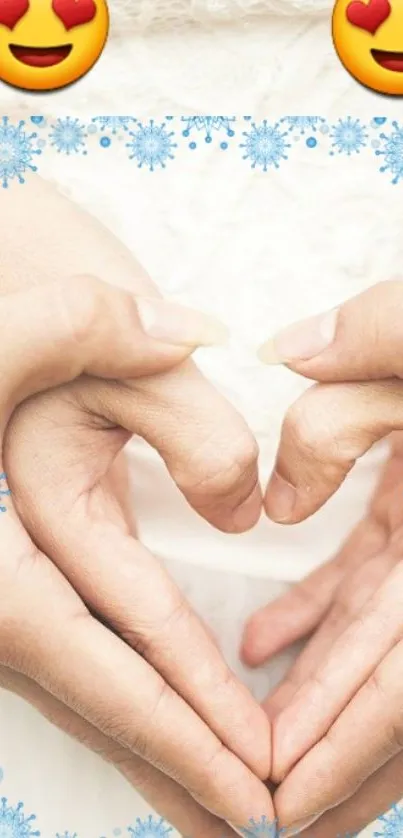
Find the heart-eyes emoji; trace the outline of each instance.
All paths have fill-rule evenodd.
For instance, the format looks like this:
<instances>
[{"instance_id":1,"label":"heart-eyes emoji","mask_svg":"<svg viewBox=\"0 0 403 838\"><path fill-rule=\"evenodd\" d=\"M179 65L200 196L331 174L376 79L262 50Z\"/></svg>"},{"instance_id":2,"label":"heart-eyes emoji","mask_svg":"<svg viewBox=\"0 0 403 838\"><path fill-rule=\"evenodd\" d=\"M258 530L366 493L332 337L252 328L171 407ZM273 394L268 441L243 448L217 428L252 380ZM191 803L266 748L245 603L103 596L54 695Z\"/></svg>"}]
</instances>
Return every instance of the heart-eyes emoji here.
<instances>
[{"instance_id":1,"label":"heart-eyes emoji","mask_svg":"<svg viewBox=\"0 0 403 838\"><path fill-rule=\"evenodd\" d=\"M337 0L334 10L332 23L333 39L336 51L343 65L353 77L367 87L377 92L394 96L403 95L403 3L399 0Z\"/></svg>"},{"instance_id":2,"label":"heart-eyes emoji","mask_svg":"<svg viewBox=\"0 0 403 838\"><path fill-rule=\"evenodd\" d=\"M74 82L88 72L100 56L107 39L109 24L109 18L106 0L0 0L0 79L16 87L32 91L49 91L56 90Z\"/></svg>"}]
</instances>

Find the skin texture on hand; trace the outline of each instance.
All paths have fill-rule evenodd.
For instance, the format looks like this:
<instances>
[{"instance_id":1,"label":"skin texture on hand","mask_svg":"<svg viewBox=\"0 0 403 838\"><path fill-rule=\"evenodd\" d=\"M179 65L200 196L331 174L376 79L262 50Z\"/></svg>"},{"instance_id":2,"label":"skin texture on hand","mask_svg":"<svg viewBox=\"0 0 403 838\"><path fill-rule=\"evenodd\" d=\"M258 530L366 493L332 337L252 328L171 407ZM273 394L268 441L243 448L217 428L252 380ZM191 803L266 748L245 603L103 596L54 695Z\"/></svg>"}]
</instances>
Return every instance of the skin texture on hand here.
<instances>
[{"instance_id":1,"label":"skin texture on hand","mask_svg":"<svg viewBox=\"0 0 403 838\"><path fill-rule=\"evenodd\" d=\"M113 739L106 737L96 728L40 687L35 681L7 667L0 666L0 686L14 693L30 703L53 724L112 764L141 795L150 806L155 809L170 823L174 824L181 834L195 836L195 838L231 838L234 834L228 825L212 815L202 807L179 785L140 757L135 755L128 749L121 746ZM129 533L135 535L132 519L132 509L127 505L128 473L124 455L120 455L115 461L105 482L122 511Z\"/></svg>"},{"instance_id":2,"label":"skin texture on hand","mask_svg":"<svg viewBox=\"0 0 403 838\"><path fill-rule=\"evenodd\" d=\"M227 532L245 531L254 525L261 513L261 499L257 469L257 447L251 433L239 415L206 381L189 360L162 377L157 376L137 382L128 381L117 390L111 386L91 389L98 408L100 401L105 402L105 411L112 413L118 395L120 412L130 415L135 401L138 416L150 415L151 405L156 414L135 431L159 450L179 487L196 510L215 526ZM8 293L81 274L92 275L136 294L148 297L158 293L144 270L125 247L97 221L55 191L54 187L38 177L27 182L23 195L16 190L0 194L0 213L7 221L0 230L0 293ZM159 428L164 413L164 432L156 434L154 428ZM173 407L170 411L165 410L167 402ZM181 429L178 435L178 421Z\"/></svg>"},{"instance_id":3,"label":"skin texture on hand","mask_svg":"<svg viewBox=\"0 0 403 838\"><path fill-rule=\"evenodd\" d=\"M334 493L355 462L377 441L395 431L393 455L367 520L360 525L338 557L299 585L286 597L254 617L245 632L243 655L254 666L296 639L315 633L287 678L265 706L273 724L273 780L279 784L274 800L280 824L301 831L303 825L326 814L326 829L352 811L351 797L355 797L360 814L368 802L368 821L374 817L373 801L389 806L397 789L389 767L393 763L400 778L403 743L403 645L402 592L403 579L401 495L403 410L402 349L403 281L393 281L379 284L331 312L294 325L279 335L260 355L283 360L291 369L320 382L309 389L289 412L284 423L275 470L267 490L265 505L269 516L284 523L296 523L314 512ZM402 784L397 797L403 797Z\"/></svg>"},{"instance_id":4,"label":"skin texture on hand","mask_svg":"<svg viewBox=\"0 0 403 838\"><path fill-rule=\"evenodd\" d=\"M0 633L2 639L0 661L34 684L33 693L40 701L49 694L66 709L55 714L61 723L73 713L112 744L111 748L136 758L165 776L157 781L153 802L158 810L166 812L166 781L178 783L176 795L207 825L194 801L223 819L243 826L252 817L274 817L270 796L262 781L270 772L270 727L262 710L230 672L212 638L154 557L133 536L111 484L111 470L119 453L133 433L139 434L159 451L178 486L198 512L221 529L232 532L248 529L260 515L261 497L258 485L256 446L244 422L189 361L161 374L111 383L86 376L25 402L15 413L7 429L4 458L15 507L36 544L35 548L10 515L3 529L9 549L18 559L15 567L8 566L4 585L12 611L1 612ZM79 262L82 269L148 298L154 293L150 281L125 248L96 222L39 180L25 191L22 206L12 192L7 198L8 227L0 232L0 283L4 291L53 281L63 271L70 274ZM16 649L15 660L6 657L9 649Z\"/></svg>"},{"instance_id":5,"label":"skin texture on hand","mask_svg":"<svg viewBox=\"0 0 403 838\"><path fill-rule=\"evenodd\" d=\"M328 332L329 312L285 330L299 335L298 348L304 357L286 361L288 367L307 378L320 382L307 390L288 411L284 421L275 470L267 490L265 504L269 517L282 523L292 524L304 520L322 506L338 488L357 460L365 454L375 442L384 438L393 431L403 429L403 383L401 322L403 311L403 281L397 280L379 283L341 306L333 315L333 335ZM314 358L302 352L302 333L310 348L313 334L322 333L324 321L327 325L323 333L330 342ZM283 340L280 336L279 341L284 350Z\"/></svg>"},{"instance_id":6,"label":"skin texture on hand","mask_svg":"<svg viewBox=\"0 0 403 838\"><path fill-rule=\"evenodd\" d=\"M307 830L307 836L327 838L359 831L399 800L403 793L403 755L399 751L394 754L393 739L387 738L383 756L365 770L365 762L376 734L382 735L386 724L392 734L394 713L391 693L379 696L378 702L368 700L356 718L344 721L346 733L345 747L336 727L328 722L334 699L333 686L345 688L344 678L352 661L358 676L365 664L370 670L375 646L387 640L385 619L382 623L383 632L367 632L365 613L371 610L378 593L390 580L398 595L402 589L396 586L393 575L401 572L403 517L401 499L403 488L403 434L392 434L392 451L365 519L357 527L339 554L296 586L284 597L257 612L247 626L243 646L243 657L251 666L259 665L296 640L311 635L301 654L280 685L268 698L264 705L273 726L274 769L278 779L286 777L274 796L281 822L289 825L312 815L305 807L316 801L320 811L326 808L331 795L332 808ZM336 653L337 643L349 642L348 654L344 651L339 659L337 675L330 686L324 680L326 669ZM391 600L388 612L401 625L400 608L393 610ZM398 667L393 669L393 679L398 693L401 685ZM347 636L352 629L355 634L354 643ZM337 711L346 705L347 693ZM358 646L360 627L362 631L362 644ZM325 719L326 723L321 735L321 721ZM300 788L309 789L309 793L301 794Z\"/></svg>"}]
</instances>

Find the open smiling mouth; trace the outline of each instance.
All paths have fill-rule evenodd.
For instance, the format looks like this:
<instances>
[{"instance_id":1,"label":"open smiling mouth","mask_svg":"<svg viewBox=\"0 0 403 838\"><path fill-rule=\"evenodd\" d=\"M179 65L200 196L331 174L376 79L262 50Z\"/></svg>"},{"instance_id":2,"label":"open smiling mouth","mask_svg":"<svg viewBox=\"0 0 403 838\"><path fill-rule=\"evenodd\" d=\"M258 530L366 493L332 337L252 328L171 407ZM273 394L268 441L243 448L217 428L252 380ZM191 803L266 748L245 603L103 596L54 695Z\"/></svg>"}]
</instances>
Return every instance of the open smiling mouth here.
<instances>
[{"instance_id":1,"label":"open smiling mouth","mask_svg":"<svg viewBox=\"0 0 403 838\"><path fill-rule=\"evenodd\" d=\"M43 68L55 66L65 60L71 52L72 48L72 44L45 48L16 45L10 44L9 48L14 57L23 64L33 67Z\"/></svg>"},{"instance_id":2,"label":"open smiling mouth","mask_svg":"<svg viewBox=\"0 0 403 838\"><path fill-rule=\"evenodd\" d=\"M395 52L372 49L371 52L372 56L377 63L383 68L391 71L403 73L403 52Z\"/></svg>"}]
</instances>

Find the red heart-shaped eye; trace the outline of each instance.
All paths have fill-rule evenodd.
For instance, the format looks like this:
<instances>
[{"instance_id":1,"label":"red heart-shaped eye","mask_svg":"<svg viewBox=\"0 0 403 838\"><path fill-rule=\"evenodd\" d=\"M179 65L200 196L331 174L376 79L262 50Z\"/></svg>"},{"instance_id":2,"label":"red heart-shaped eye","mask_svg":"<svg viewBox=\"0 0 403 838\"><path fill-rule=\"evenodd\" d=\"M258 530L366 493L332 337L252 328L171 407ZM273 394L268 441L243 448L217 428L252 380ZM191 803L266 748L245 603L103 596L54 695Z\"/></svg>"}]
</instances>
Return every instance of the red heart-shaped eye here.
<instances>
[{"instance_id":1,"label":"red heart-shaped eye","mask_svg":"<svg viewBox=\"0 0 403 838\"><path fill-rule=\"evenodd\" d=\"M69 30L75 27L91 22L96 17L97 8L94 0L53 0L52 6L53 10L62 22L66 29Z\"/></svg>"},{"instance_id":2,"label":"red heart-shaped eye","mask_svg":"<svg viewBox=\"0 0 403 838\"><path fill-rule=\"evenodd\" d=\"M5 25L8 29L13 30L22 17L26 14L29 8L29 0L0 0L0 25Z\"/></svg>"},{"instance_id":3,"label":"red heart-shaped eye","mask_svg":"<svg viewBox=\"0 0 403 838\"><path fill-rule=\"evenodd\" d=\"M355 0L347 6L347 19L351 24L368 32L374 35L379 28L387 19L391 12L391 6L389 0L372 0L367 4L359 0Z\"/></svg>"}]
</instances>

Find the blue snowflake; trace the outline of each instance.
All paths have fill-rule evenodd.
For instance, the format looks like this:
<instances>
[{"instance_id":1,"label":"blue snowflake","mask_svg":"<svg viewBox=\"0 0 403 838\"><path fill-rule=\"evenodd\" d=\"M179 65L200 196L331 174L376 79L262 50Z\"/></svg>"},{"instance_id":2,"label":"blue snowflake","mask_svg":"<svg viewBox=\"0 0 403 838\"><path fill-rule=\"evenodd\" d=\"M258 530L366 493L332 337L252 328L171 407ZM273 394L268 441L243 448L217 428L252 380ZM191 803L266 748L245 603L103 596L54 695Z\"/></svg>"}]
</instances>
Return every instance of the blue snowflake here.
<instances>
[{"instance_id":1,"label":"blue snowflake","mask_svg":"<svg viewBox=\"0 0 403 838\"><path fill-rule=\"evenodd\" d=\"M379 838L402 838L403 834L403 809L395 804L387 814L379 818L379 820L382 824L382 832L374 832L374 836L379 836Z\"/></svg>"},{"instance_id":2,"label":"blue snowflake","mask_svg":"<svg viewBox=\"0 0 403 838\"><path fill-rule=\"evenodd\" d=\"M325 124L324 118L317 116L286 116L280 121L288 124L290 131L298 131L302 135L309 131L317 131L319 125Z\"/></svg>"},{"instance_id":3,"label":"blue snowflake","mask_svg":"<svg viewBox=\"0 0 403 838\"><path fill-rule=\"evenodd\" d=\"M172 832L172 828L162 818L158 820L151 815L147 819L143 820L136 818L136 825L128 828L132 838L166 838Z\"/></svg>"},{"instance_id":4,"label":"blue snowflake","mask_svg":"<svg viewBox=\"0 0 403 838\"><path fill-rule=\"evenodd\" d=\"M84 124L80 122L78 118L74 119L68 116L64 118L58 118L55 124L51 126L52 131L48 134L51 141L51 145L55 147L59 153L68 155L73 154L77 154L81 152L86 153L85 149L87 136Z\"/></svg>"},{"instance_id":5,"label":"blue snowflake","mask_svg":"<svg viewBox=\"0 0 403 838\"><path fill-rule=\"evenodd\" d=\"M7 116L4 116L0 123L0 178L3 188L7 188L10 181L16 178L21 184L24 183L24 173L29 170L36 172L37 168L32 162L35 155L41 155L41 150L35 147L36 133L28 134L24 129L25 123L22 119L18 124L12 124Z\"/></svg>"},{"instance_id":6,"label":"blue snowflake","mask_svg":"<svg viewBox=\"0 0 403 838\"><path fill-rule=\"evenodd\" d=\"M332 126L332 132L330 135L332 142L333 151L329 152L333 155L336 151L340 154L345 154L349 156L353 153L359 153L362 148L366 146L368 137L364 126L359 119L353 120L350 116L344 119L339 119L338 123Z\"/></svg>"},{"instance_id":7,"label":"blue snowflake","mask_svg":"<svg viewBox=\"0 0 403 838\"><path fill-rule=\"evenodd\" d=\"M8 489L7 482L6 474L1 472L0 477L0 513L5 513L7 510L7 508L1 504L1 497L7 497L11 495L11 491ZM3 772L0 768L0 780L3 776ZM1 834L0 837L1 838Z\"/></svg>"},{"instance_id":8,"label":"blue snowflake","mask_svg":"<svg viewBox=\"0 0 403 838\"><path fill-rule=\"evenodd\" d=\"M67 831L65 831L65 832L61 834L57 833L56 836L56 838L77 838L77 834L75 833L73 834Z\"/></svg>"},{"instance_id":9,"label":"blue snowflake","mask_svg":"<svg viewBox=\"0 0 403 838\"><path fill-rule=\"evenodd\" d=\"M266 816L262 816L260 820L250 819L246 828L242 828L238 831L246 838L277 838L277 821L269 821Z\"/></svg>"},{"instance_id":10,"label":"blue snowflake","mask_svg":"<svg viewBox=\"0 0 403 838\"><path fill-rule=\"evenodd\" d=\"M165 123L156 125L152 119L147 126L139 122L138 130L129 132L132 139L126 145L130 152L129 158L137 160L139 169L147 165L152 173L157 165L164 168L168 159L174 159L173 150L177 146L172 139L174 132L166 132Z\"/></svg>"},{"instance_id":11,"label":"blue snowflake","mask_svg":"<svg viewBox=\"0 0 403 838\"><path fill-rule=\"evenodd\" d=\"M129 116L99 116L93 118L92 122L99 125L101 132L107 132L116 135L122 131L126 132L129 130L129 126L137 120L133 117Z\"/></svg>"},{"instance_id":12,"label":"blue snowflake","mask_svg":"<svg viewBox=\"0 0 403 838\"><path fill-rule=\"evenodd\" d=\"M266 119L259 126L252 122L252 131L242 133L246 141L239 146L246 150L243 159L250 159L252 168L262 167L265 172L271 166L278 168L281 161L287 159L286 149L290 148L290 144L286 143L286 139L288 132L280 132L278 124L269 125Z\"/></svg>"},{"instance_id":13,"label":"blue snowflake","mask_svg":"<svg viewBox=\"0 0 403 838\"><path fill-rule=\"evenodd\" d=\"M232 138L235 134L233 126L236 120L236 117L216 116L196 116L194 117L181 117L181 121L186 124L183 133L183 137L189 137L193 130L198 132L202 131L205 135L205 142L209 145L212 141L214 132L224 132L228 137Z\"/></svg>"},{"instance_id":14,"label":"blue snowflake","mask_svg":"<svg viewBox=\"0 0 403 838\"><path fill-rule=\"evenodd\" d=\"M2 798L0 809L0 834L1 838L32 838L35 836L40 836L40 832L31 830L32 824L36 817L34 814L26 818L23 811L23 803L20 802L16 807L9 806L6 798Z\"/></svg>"},{"instance_id":15,"label":"blue snowflake","mask_svg":"<svg viewBox=\"0 0 403 838\"><path fill-rule=\"evenodd\" d=\"M403 128L395 120L392 124L394 129L392 133L388 135L381 133L380 137L383 141L383 148L375 152L377 156L383 156L384 160L384 164L379 171L384 172L389 171L393 176L392 184L397 184L403 177Z\"/></svg>"}]
</instances>

